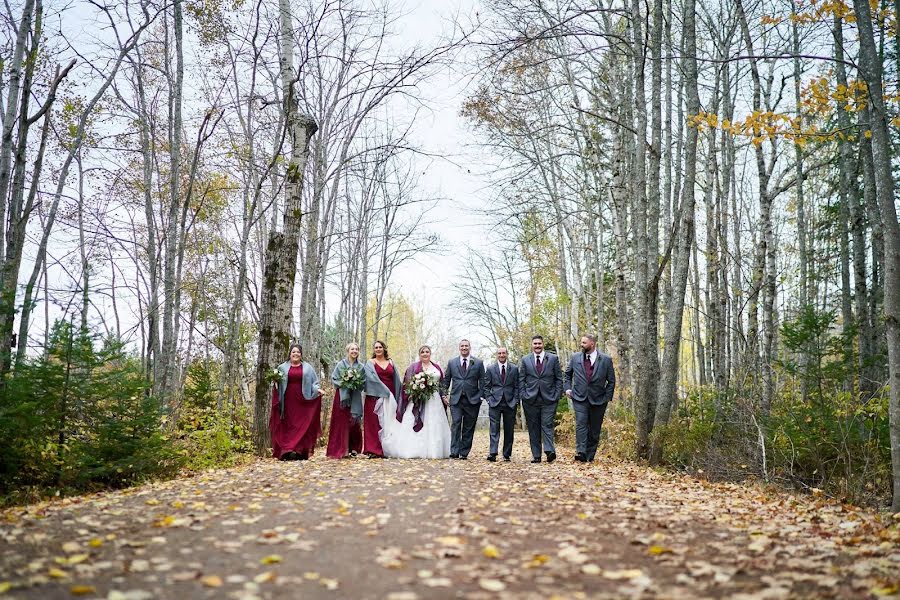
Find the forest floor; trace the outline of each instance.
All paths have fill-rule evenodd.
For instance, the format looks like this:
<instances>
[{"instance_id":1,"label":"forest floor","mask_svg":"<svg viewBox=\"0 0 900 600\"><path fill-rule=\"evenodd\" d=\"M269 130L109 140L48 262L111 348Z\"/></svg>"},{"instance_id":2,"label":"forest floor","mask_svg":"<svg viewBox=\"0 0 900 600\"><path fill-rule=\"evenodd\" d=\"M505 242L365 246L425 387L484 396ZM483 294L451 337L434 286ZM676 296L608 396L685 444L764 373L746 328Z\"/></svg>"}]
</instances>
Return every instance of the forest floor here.
<instances>
[{"instance_id":1,"label":"forest floor","mask_svg":"<svg viewBox=\"0 0 900 600\"><path fill-rule=\"evenodd\" d=\"M404 600L439 598L857 598L900 595L900 520L813 497L798 497L750 485L714 484L605 459L588 466L572 462L572 453L564 451L555 463L530 464L521 432L512 463L485 461L486 437L480 436L468 461L371 460L361 457L333 462L319 453L309 462L257 461L249 465L120 491L8 509L0 513L0 597L33 598L93 597L136 600L156 598L362 598Z\"/></svg>"}]
</instances>

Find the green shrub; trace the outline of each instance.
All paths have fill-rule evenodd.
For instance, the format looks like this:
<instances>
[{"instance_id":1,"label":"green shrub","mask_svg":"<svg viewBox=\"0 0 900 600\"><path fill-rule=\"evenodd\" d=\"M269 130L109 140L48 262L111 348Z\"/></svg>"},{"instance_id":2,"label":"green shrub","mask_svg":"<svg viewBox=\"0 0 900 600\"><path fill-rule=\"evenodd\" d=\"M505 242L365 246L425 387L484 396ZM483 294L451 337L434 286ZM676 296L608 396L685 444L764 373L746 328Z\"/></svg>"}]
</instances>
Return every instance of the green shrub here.
<instances>
[{"instance_id":1,"label":"green shrub","mask_svg":"<svg viewBox=\"0 0 900 600\"><path fill-rule=\"evenodd\" d=\"M251 435L251 416L247 407L241 404L229 407L219 407L217 390L214 383L222 366L214 361L196 360L189 365L182 401L177 420L177 440L187 468L193 470L237 465L251 459L253 450Z\"/></svg>"},{"instance_id":2,"label":"green shrub","mask_svg":"<svg viewBox=\"0 0 900 600\"><path fill-rule=\"evenodd\" d=\"M0 494L8 495L9 502L31 489L44 490L79 491L103 487L122 487L145 479L170 475L179 468L178 456L162 429L163 414L157 403L148 397L141 364L125 352L120 341L109 339L100 342L88 332L75 330L70 323L56 322L44 355L19 362L3 387L0 407Z\"/></svg>"}]
</instances>

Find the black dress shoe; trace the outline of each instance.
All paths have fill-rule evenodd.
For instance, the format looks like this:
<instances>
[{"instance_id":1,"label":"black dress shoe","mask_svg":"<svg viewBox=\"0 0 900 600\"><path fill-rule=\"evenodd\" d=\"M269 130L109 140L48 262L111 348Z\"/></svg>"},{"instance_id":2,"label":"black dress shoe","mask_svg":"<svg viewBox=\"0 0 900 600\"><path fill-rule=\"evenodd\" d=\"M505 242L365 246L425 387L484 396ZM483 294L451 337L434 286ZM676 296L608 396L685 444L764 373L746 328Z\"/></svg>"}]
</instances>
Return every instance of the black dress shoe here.
<instances>
[{"instance_id":1,"label":"black dress shoe","mask_svg":"<svg viewBox=\"0 0 900 600\"><path fill-rule=\"evenodd\" d=\"M504 456L503 459L506 462L508 462L512 459L508 456Z\"/></svg>"},{"instance_id":2,"label":"black dress shoe","mask_svg":"<svg viewBox=\"0 0 900 600\"><path fill-rule=\"evenodd\" d=\"M467 460L467 456L460 455L458 458L460 460Z\"/></svg>"},{"instance_id":3,"label":"black dress shoe","mask_svg":"<svg viewBox=\"0 0 900 600\"><path fill-rule=\"evenodd\" d=\"M576 453L574 459L577 462L587 462L585 455L580 453Z\"/></svg>"},{"instance_id":4,"label":"black dress shoe","mask_svg":"<svg viewBox=\"0 0 900 600\"><path fill-rule=\"evenodd\" d=\"M487 456L487 460L491 462L496 462L497 458L497 455L495 454L490 454Z\"/></svg>"},{"instance_id":5,"label":"black dress shoe","mask_svg":"<svg viewBox=\"0 0 900 600\"><path fill-rule=\"evenodd\" d=\"M293 451L289 451L289 452L284 453L281 458L281 460L288 461L299 460L300 456L299 454Z\"/></svg>"},{"instance_id":6,"label":"black dress shoe","mask_svg":"<svg viewBox=\"0 0 900 600\"><path fill-rule=\"evenodd\" d=\"M550 463L554 462L556 458L556 453L554 452L548 452L546 453L547 457L547 462Z\"/></svg>"},{"instance_id":7,"label":"black dress shoe","mask_svg":"<svg viewBox=\"0 0 900 600\"><path fill-rule=\"evenodd\" d=\"M457 454L450 454L449 457L451 459L458 459L459 457L459 455Z\"/></svg>"},{"instance_id":8,"label":"black dress shoe","mask_svg":"<svg viewBox=\"0 0 900 600\"><path fill-rule=\"evenodd\" d=\"M539 463L541 462L541 458L540 457L536 457L531 460L531 463L536 464L534 463Z\"/></svg>"}]
</instances>

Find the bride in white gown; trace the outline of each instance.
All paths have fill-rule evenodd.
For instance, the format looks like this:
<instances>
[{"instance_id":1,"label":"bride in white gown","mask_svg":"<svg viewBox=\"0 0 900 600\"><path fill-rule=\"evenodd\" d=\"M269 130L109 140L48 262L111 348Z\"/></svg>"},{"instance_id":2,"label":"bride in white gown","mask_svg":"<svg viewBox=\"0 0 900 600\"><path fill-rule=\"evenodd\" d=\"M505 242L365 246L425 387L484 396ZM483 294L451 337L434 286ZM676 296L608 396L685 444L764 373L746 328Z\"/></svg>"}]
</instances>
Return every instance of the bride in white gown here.
<instances>
[{"instance_id":1,"label":"bride in white gown","mask_svg":"<svg viewBox=\"0 0 900 600\"><path fill-rule=\"evenodd\" d=\"M383 400L375 407L381 427L380 437L385 457L401 458L448 458L450 453L451 433L443 402L439 392L435 391L431 399L425 402L419 414L415 416L413 403L400 400L400 411L398 415L398 401L393 394ZM419 361L409 366L404 377L404 381L421 371L442 377L443 373L440 367L431 361L431 348L426 345L419 349Z\"/></svg>"}]
</instances>

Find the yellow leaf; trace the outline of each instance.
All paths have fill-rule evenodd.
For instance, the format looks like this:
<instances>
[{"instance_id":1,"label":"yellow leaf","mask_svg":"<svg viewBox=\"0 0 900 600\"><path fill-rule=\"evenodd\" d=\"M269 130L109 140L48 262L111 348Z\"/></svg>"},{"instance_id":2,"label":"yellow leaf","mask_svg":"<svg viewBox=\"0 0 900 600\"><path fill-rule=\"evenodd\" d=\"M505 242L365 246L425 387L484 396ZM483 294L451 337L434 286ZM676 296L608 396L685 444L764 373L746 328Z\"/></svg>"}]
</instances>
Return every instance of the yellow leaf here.
<instances>
[{"instance_id":1,"label":"yellow leaf","mask_svg":"<svg viewBox=\"0 0 900 600\"><path fill-rule=\"evenodd\" d=\"M92 538L88 543L88 545L94 548L95 548L99 547L103 545L103 540L99 538Z\"/></svg>"},{"instance_id":2,"label":"yellow leaf","mask_svg":"<svg viewBox=\"0 0 900 600\"><path fill-rule=\"evenodd\" d=\"M70 588L70 592L74 595L87 595L96 593L96 587L89 585L75 585Z\"/></svg>"},{"instance_id":3,"label":"yellow leaf","mask_svg":"<svg viewBox=\"0 0 900 600\"><path fill-rule=\"evenodd\" d=\"M457 536L442 536L435 539L440 544L446 546L460 546L464 544L463 539Z\"/></svg>"},{"instance_id":4,"label":"yellow leaf","mask_svg":"<svg viewBox=\"0 0 900 600\"><path fill-rule=\"evenodd\" d=\"M154 506L160 504L159 500L155 499L149 499L145 501L145 504L152 506Z\"/></svg>"},{"instance_id":5,"label":"yellow leaf","mask_svg":"<svg viewBox=\"0 0 900 600\"><path fill-rule=\"evenodd\" d=\"M578 518L583 520L587 518L589 516L585 513L583 512L581 512L577 514L577 516Z\"/></svg>"},{"instance_id":6,"label":"yellow leaf","mask_svg":"<svg viewBox=\"0 0 900 600\"><path fill-rule=\"evenodd\" d=\"M548 555L540 554L535 554L531 560L525 563L526 568L532 568L539 567L548 562L550 558Z\"/></svg>"},{"instance_id":7,"label":"yellow leaf","mask_svg":"<svg viewBox=\"0 0 900 600\"><path fill-rule=\"evenodd\" d=\"M283 560L281 555L273 554L265 557L260 560L261 564L267 565L279 563Z\"/></svg>"},{"instance_id":8,"label":"yellow leaf","mask_svg":"<svg viewBox=\"0 0 900 600\"><path fill-rule=\"evenodd\" d=\"M205 586L214 588L221 587L223 583L222 579L218 576L214 575L210 575L202 578L201 581Z\"/></svg>"},{"instance_id":9,"label":"yellow leaf","mask_svg":"<svg viewBox=\"0 0 900 600\"><path fill-rule=\"evenodd\" d=\"M877 586L870 589L870 592L874 595L880 597L887 596L891 596L895 594L900 590L900 586L896 585L890 585L886 586Z\"/></svg>"},{"instance_id":10,"label":"yellow leaf","mask_svg":"<svg viewBox=\"0 0 900 600\"><path fill-rule=\"evenodd\" d=\"M271 571L266 571L254 577L254 583L267 583L274 582L276 578L276 574Z\"/></svg>"},{"instance_id":11,"label":"yellow leaf","mask_svg":"<svg viewBox=\"0 0 900 600\"><path fill-rule=\"evenodd\" d=\"M482 549L482 554L487 558L498 558L500 554L498 549L493 545L489 544Z\"/></svg>"},{"instance_id":12,"label":"yellow leaf","mask_svg":"<svg viewBox=\"0 0 900 600\"><path fill-rule=\"evenodd\" d=\"M68 578L68 573L52 566L48 571L48 575L53 578L59 579Z\"/></svg>"},{"instance_id":13,"label":"yellow leaf","mask_svg":"<svg viewBox=\"0 0 900 600\"><path fill-rule=\"evenodd\" d=\"M9 582L3 581L5 582L0 582L0 594L4 594L9 591L12 587L12 584Z\"/></svg>"},{"instance_id":14,"label":"yellow leaf","mask_svg":"<svg viewBox=\"0 0 900 600\"><path fill-rule=\"evenodd\" d=\"M68 558L67 563L71 565L76 564L83 562L89 558L89 554L83 553L79 554L73 555Z\"/></svg>"},{"instance_id":15,"label":"yellow leaf","mask_svg":"<svg viewBox=\"0 0 900 600\"><path fill-rule=\"evenodd\" d=\"M663 554L673 552L669 549L661 546L653 545L648 548L647 553L652 556L657 556Z\"/></svg>"}]
</instances>

